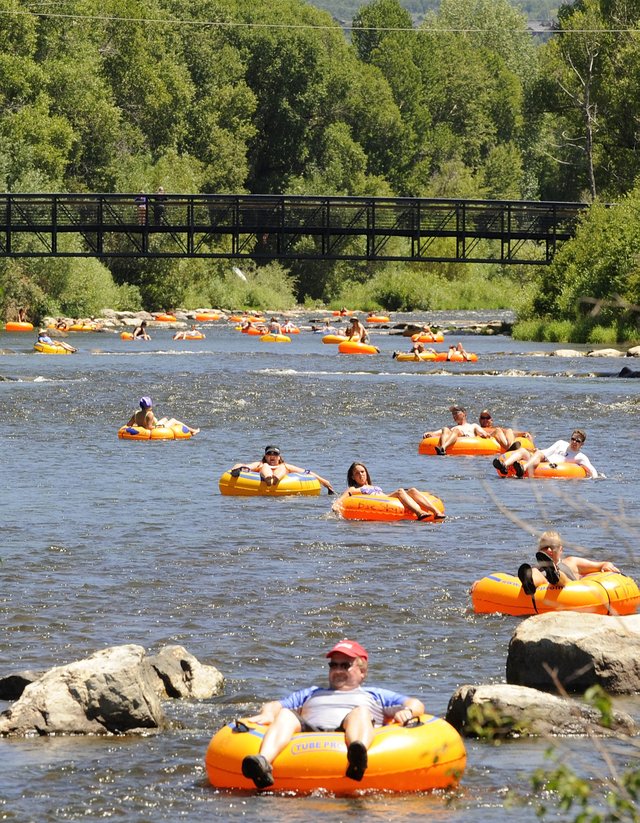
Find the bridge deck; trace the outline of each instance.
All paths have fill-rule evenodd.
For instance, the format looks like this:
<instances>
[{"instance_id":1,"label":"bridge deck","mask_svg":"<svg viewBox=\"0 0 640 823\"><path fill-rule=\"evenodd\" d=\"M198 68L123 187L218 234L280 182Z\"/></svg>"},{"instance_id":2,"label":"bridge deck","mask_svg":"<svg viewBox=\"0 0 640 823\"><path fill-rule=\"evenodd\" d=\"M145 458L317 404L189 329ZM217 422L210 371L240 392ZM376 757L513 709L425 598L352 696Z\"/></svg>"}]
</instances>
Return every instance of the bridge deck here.
<instances>
[{"instance_id":1,"label":"bridge deck","mask_svg":"<svg viewBox=\"0 0 640 823\"><path fill-rule=\"evenodd\" d=\"M573 236L579 217L587 205L581 203L401 198L322 197L279 195L164 195L161 200L152 195L110 194L0 194L0 256L191 257L294 259L441 261L549 264L559 243Z\"/></svg>"}]
</instances>

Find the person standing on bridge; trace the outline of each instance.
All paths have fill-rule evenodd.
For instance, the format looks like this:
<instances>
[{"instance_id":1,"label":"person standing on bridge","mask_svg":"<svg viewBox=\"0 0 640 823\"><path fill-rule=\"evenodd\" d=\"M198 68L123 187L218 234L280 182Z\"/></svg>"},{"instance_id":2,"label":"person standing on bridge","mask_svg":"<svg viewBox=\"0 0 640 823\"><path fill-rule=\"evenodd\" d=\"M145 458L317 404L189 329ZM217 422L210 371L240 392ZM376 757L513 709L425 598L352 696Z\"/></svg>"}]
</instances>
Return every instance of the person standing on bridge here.
<instances>
[{"instance_id":1,"label":"person standing on bridge","mask_svg":"<svg viewBox=\"0 0 640 823\"><path fill-rule=\"evenodd\" d=\"M166 207L166 196L164 188L159 186L154 197L153 213L154 217L154 225L162 225Z\"/></svg>"},{"instance_id":2,"label":"person standing on bridge","mask_svg":"<svg viewBox=\"0 0 640 823\"><path fill-rule=\"evenodd\" d=\"M137 196L134 201L137 207L138 221L139 225L145 225L147 217L147 197L144 191L145 190L141 190Z\"/></svg>"}]
</instances>

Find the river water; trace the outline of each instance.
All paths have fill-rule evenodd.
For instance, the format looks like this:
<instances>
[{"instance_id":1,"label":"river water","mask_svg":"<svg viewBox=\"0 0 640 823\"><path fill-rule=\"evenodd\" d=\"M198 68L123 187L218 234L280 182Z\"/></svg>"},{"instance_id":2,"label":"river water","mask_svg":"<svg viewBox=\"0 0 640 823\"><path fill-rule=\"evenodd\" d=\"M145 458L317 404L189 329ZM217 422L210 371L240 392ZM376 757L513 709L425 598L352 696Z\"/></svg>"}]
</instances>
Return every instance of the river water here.
<instances>
[{"instance_id":1,"label":"river water","mask_svg":"<svg viewBox=\"0 0 640 823\"><path fill-rule=\"evenodd\" d=\"M537 819L528 775L543 762L548 741L514 741L498 746L467 740L468 766L457 794L303 798L224 794L208 786L203 761L209 738L222 724L296 688L323 680L326 670L325 651L342 636L355 637L370 650L370 682L420 696L430 713L443 716L452 692L463 683L503 682L507 649L517 618L473 615L468 594L472 580L496 570L512 571L533 553L534 539L526 529L557 528L569 545L595 558L610 558L638 578L637 450L639 382L597 375L619 372L621 360L563 359L539 355L557 346L516 342L506 337L454 337L480 356L475 364L400 364L391 358L392 350L408 348L406 339L378 333L379 357L342 356L311 332L295 336L291 345L266 345L219 324L206 328L207 340L172 342L170 330L152 331L153 341L133 344L109 333L73 335L79 354L62 358L33 354L31 335L0 334L0 397L2 404L1 672L45 668L71 662L106 646L137 642L153 653L162 645L180 643L203 662L218 666L227 679L224 695L208 701L166 703L173 728L155 737L116 739L56 738L0 741L0 819L26 821L108 819L132 821L238 819L294 822L326 815L333 820L418 820L428 814L445 823ZM330 514L331 498L240 499L220 496L217 479L233 462L258 459L266 443L278 444L289 461L315 470L343 489L349 463L362 459L385 491L413 483L443 498L448 516L443 524L343 522ZM419 456L416 449L423 431L451 420L448 408L454 401L467 407L472 421L487 406L497 421L531 430L540 446L568 436L575 425L587 429L586 453L607 479L580 482L501 480L487 459ZM143 394L152 396L157 414L171 414L203 430L189 442L120 442L116 434ZM604 764L590 740L557 740L561 756L586 775L602 775ZM634 698L622 706L640 715Z\"/></svg>"}]
</instances>

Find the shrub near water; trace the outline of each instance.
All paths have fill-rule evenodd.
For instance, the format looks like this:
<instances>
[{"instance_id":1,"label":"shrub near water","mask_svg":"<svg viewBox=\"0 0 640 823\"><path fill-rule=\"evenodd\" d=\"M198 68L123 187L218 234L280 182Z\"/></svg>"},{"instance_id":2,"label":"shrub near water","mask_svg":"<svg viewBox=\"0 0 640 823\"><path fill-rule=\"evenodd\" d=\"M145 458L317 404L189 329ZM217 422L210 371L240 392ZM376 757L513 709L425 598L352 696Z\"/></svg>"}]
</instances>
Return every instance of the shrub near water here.
<instances>
[{"instance_id":1,"label":"shrub near water","mask_svg":"<svg viewBox=\"0 0 640 823\"><path fill-rule=\"evenodd\" d=\"M207 304L229 309L241 307L245 308L284 311L294 308L296 304L293 279L284 267L276 262L257 268L251 261L241 262L240 267L247 279L246 283L231 271L228 260L225 271L211 277L204 287L207 298Z\"/></svg>"},{"instance_id":2,"label":"shrub near water","mask_svg":"<svg viewBox=\"0 0 640 823\"><path fill-rule=\"evenodd\" d=\"M73 317L86 317L99 315L104 308L113 308L117 310L137 310L141 308L140 293L135 286L127 284L119 286L115 283L108 269L96 259L63 258L53 259L37 259L9 260L4 267L4 290L0 309L5 314L14 306L26 306L31 320L36 321L47 314L62 314Z\"/></svg>"},{"instance_id":3,"label":"shrub near water","mask_svg":"<svg viewBox=\"0 0 640 823\"><path fill-rule=\"evenodd\" d=\"M563 320L547 320L539 318L518 321L513 327L512 332L513 339L524 340L535 340L547 342L574 343L588 343L594 345L631 345L640 338L636 328L618 323L607 326L595 324L592 318L587 319L583 318L577 321Z\"/></svg>"},{"instance_id":4,"label":"shrub near water","mask_svg":"<svg viewBox=\"0 0 640 823\"><path fill-rule=\"evenodd\" d=\"M364 283L345 281L337 298L333 302L343 305L355 305L364 310L383 309L390 311L512 309L525 299L528 287L522 284L519 272L505 275L487 267L461 265L456 267L442 266L440 271L425 267L383 270Z\"/></svg>"}]
</instances>

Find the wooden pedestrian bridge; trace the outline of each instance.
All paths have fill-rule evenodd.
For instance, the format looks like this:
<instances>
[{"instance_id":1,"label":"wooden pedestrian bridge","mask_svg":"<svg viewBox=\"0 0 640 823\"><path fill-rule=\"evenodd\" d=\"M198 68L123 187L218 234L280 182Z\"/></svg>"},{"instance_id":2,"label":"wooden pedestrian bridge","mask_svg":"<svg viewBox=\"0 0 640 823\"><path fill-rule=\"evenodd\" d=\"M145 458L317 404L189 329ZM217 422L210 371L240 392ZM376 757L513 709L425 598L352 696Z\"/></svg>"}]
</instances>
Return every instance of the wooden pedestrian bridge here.
<instances>
[{"instance_id":1,"label":"wooden pedestrian bridge","mask_svg":"<svg viewBox=\"0 0 640 823\"><path fill-rule=\"evenodd\" d=\"M550 264L560 243L572 237L587 203L378 197L194 194L62 194L0 194L0 257L76 257L199 258L447 262L472 262L514 264Z\"/></svg>"}]
</instances>

